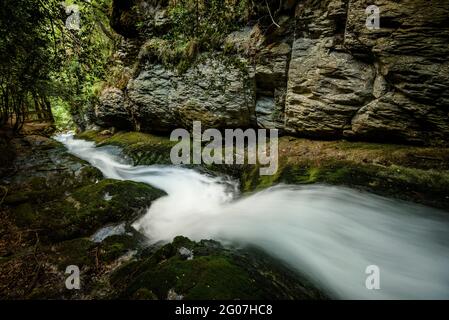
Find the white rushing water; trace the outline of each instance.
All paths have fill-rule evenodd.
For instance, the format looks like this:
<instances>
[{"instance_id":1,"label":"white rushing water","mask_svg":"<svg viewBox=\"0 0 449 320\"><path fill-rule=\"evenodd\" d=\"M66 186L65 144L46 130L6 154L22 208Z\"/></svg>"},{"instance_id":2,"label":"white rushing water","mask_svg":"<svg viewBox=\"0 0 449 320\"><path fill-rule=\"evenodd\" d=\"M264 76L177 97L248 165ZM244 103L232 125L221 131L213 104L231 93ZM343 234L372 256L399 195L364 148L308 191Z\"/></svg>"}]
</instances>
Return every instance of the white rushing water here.
<instances>
[{"instance_id":1,"label":"white rushing water","mask_svg":"<svg viewBox=\"0 0 449 320\"><path fill-rule=\"evenodd\" d=\"M109 147L95 148L94 143L75 139L70 135L59 135L58 140L64 143L71 153L89 162L101 170L107 178L143 182L166 191L168 195L154 202L146 215L134 224L135 228L143 232L153 241L171 241L176 235L184 235L194 240L213 239L245 245L255 245L307 276L334 298L355 299L449 299L449 214L432 208L390 199L346 188L320 185L300 187L287 185L274 187L243 198L236 197L237 184L228 179L201 174L193 170L170 166L134 166L127 164ZM365 272L368 265L377 265L380 269L380 290L368 290L364 284L368 276Z\"/></svg>"}]
</instances>

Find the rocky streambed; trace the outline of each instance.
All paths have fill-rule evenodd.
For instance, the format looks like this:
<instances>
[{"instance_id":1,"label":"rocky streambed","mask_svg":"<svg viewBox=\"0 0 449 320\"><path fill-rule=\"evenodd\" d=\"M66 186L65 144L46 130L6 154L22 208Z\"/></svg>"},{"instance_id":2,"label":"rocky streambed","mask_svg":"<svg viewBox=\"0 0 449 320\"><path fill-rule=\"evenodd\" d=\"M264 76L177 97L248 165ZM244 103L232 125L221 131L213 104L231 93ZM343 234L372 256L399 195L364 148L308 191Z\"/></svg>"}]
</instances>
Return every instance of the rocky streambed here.
<instances>
[{"instance_id":1,"label":"rocky streambed","mask_svg":"<svg viewBox=\"0 0 449 320\"><path fill-rule=\"evenodd\" d=\"M195 242L183 237L177 237L173 241L150 244L145 236L129 225L143 215L154 200L164 196L164 192L143 183L105 179L100 171L84 161L68 153L63 144L36 134L12 140L11 146L17 156L7 167L1 181L2 189L0 244L0 299L109 299L113 298L132 299L320 299L327 297L308 281L265 254L255 249L232 249L223 247L219 242L208 240ZM79 266L81 273L81 290L66 290L65 281L68 276L65 272L69 265ZM124 227L121 232L104 233L100 240L94 236L99 229L119 224Z\"/></svg>"},{"instance_id":2,"label":"rocky streambed","mask_svg":"<svg viewBox=\"0 0 449 320\"><path fill-rule=\"evenodd\" d=\"M3 299L26 298L106 299L288 299L446 297L448 290L441 280L447 276L447 212L377 196L352 189L329 187L315 182L350 186L386 194L394 190L402 190L390 196L406 199L418 194L413 200L445 208L444 190L446 169L438 159L447 157L447 150L439 149L338 142L322 142L282 137L280 144L280 173L267 179L257 175L257 167L237 166L178 168L168 165L168 154L173 143L166 138L140 133L86 132L78 136L95 140L97 144L64 136L57 138L65 144L37 135L31 135L11 140L17 157L9 163L2 178L2 229L0 235L0 295ZM370 292L364 287L365 267L373 262L379 264L387 281L380 292ZM81 268L81 290L69 290L65 287L66 269L70 264ZM412 153L429 161L413 162L408 155ZM420 263L429 260L440 262L429 265ZM278 182L292 185L274 187ZM434 198L426 196L434 191Z\"/></svg>"}]
</instances>

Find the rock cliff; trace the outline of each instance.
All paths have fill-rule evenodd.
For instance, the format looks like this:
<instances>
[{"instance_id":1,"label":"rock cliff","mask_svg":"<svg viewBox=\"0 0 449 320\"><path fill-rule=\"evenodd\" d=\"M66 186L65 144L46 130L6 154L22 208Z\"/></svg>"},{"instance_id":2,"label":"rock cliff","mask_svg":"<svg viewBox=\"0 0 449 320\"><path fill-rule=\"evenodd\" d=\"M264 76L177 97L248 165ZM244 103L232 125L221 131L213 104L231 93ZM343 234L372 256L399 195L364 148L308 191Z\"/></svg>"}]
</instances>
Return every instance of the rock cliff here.
<instances>
[{"instance_id":1,"label":"rock cliff","mask_svg":"<svg viewBox=\"0 0 449 320\"><path fill-rule=\"evenodd\" d=\"M252 4L252 8L238 29L228 34L219 48L212 50L199 50L194 44L184 50L187 54L179 55L164 41L164 36L177 23L169 18L170 1L114 0L111 24L123 37L120 49L115 56L116 63L129 78L124 85L105 89L95 112L94 122L104 127L112 126L146 131L167 132L177 127L191 128L191 120L201 120L205 127L223 128L248 127L277 128L290 134L325 139L349 138L353 139L424 144L443 143L449 139L449 3L445 0L407 0L399 2L388 0L313 0L267 1L270 11L263 5ZM374 4L380 9L380 29L369 29L366 25L367 16L366 7ZM176 61L175 69L167 61Z\"/></svg>"}]
</instances>

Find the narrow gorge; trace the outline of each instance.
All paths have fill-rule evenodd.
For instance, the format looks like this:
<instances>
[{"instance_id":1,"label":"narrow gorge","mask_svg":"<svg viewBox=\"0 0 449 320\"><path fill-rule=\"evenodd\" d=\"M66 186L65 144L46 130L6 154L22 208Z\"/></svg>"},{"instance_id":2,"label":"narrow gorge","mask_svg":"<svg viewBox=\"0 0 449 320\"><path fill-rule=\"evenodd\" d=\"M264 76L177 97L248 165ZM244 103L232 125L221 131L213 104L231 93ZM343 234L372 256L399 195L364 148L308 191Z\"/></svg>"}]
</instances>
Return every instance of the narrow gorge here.
<instances>
[{"instance_id":1,"label":"narrow gorge","mask_svg":"<svg viewBox=\"0 0 449 320\"><path fill-rule=\"evenodd\" d=\"M449 2L445 0L133 0L49 1L46 5L30 0L6 1L0 12L0 300L270 300L449 299ZM275 162L275 174L263 174L260 158L251 164L251 144L266 132L277 132L262 142L276 148L265 151ZM183 144L172 137L181 128L188 136L187 159L195 158L195 142L202 161L174 165L173 150ZM211 154L207 142L196 137L193 123L200 123L205 137L221 134ZM245 153L239 162L239 146L224 149L226 133L236 134L231 142L243 142ZM230 149L232 161L205 162L201 156L222 157Z\"/></svg>"}]
</instances>

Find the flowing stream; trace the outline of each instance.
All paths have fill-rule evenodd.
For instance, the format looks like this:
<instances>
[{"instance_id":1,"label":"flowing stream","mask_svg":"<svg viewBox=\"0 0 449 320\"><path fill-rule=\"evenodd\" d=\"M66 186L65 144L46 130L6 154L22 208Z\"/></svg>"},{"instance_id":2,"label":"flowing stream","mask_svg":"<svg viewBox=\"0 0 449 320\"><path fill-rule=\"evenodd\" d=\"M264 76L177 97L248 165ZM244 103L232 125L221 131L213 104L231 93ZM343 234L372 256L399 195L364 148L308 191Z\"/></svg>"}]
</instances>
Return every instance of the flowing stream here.
<instances>
[{"instance_id":1,"label":"flowing stream","mask_svg":"<svg viewBox=\"0 0 449 320\"><path fill-rule=\"evenodd\" d=\"M69 152L87 161L102 171L106 178L143 182L165 191L169 195L154 202L144 217L134 223L134 227L144 233L153 241L171 241L175 236L184 235L194 240L213 239L240 245L254 245L308 277L334 298L351 299L449 299L449 213L428 207L386 198L348 188L319 185L301 187L286 185L276 186L246 197L239 197L237 183L225 177L205 175L191 169L171 166L132 166L123 159L115 147L95 147L95 143L76 139L69 133L56 137L68 148ZM371 265L379 266L380 273L380 290L367 290L365 283L367 277L366 268Z\"/></svg>"}]
</instances>

